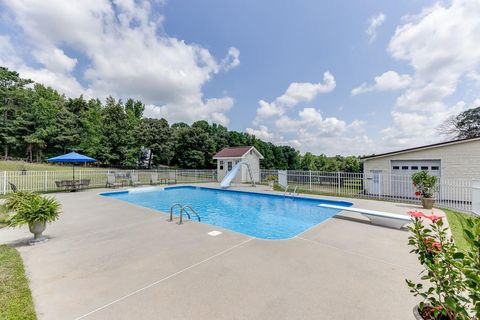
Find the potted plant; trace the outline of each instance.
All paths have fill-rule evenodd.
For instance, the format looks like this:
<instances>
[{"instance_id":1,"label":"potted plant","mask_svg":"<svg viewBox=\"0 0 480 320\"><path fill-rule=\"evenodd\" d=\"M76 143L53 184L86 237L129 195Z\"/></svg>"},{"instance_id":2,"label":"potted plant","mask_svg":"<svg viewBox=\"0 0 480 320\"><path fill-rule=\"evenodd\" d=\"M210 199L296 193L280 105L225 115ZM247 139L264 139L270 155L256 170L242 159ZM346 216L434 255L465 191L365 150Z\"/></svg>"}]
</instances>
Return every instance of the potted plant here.
<instances>
[{"instance_id":1,"label":"potted plant","mask_svg":"<svg viewBox=\"0 0 480 320\"><path fill-rule=\"evenodd\" d=\"M437 189L437 185L438 181L437 177L429 174L426 170L423 170L412 174L411 179L412 177L413 184L416 190L415 195L420 196L422 203L423 209L432 209L435 201L433 197L434 194Z\"/></svg>"},{"instance_id":2,"label":"potted plant","mask_svg":"<svg viewBox=\"0 0 480 320\"><path fill-rule=\"evenodd\" d=\"M266 177L266 181L267 181L270 188L270 190L274 190L274 185L277 180L277 177L273 175L271 175Z\"/></svg>"},{"instance_id":3,"label":"potted plant","mask_svg":"<svg viewBox=\"0 0 480 320\"><path fill-rule=\"evenodd\" d=\"M4 204L4 207L9 214L6 223L8 227L16 227L28 224L30 232L34 233L34 237L30 242L30 244L34 244L48 240L43 236L43 232L46 228L46 222L52 222L58 219L60 212L60 203L55 199L51 197L46 197L29 192L17 192L8 195Z\"/></svg>"},{"instance_id":4,"label":"potted plant","mask_svg":"<svg viewBox=\"0 0 480 320\"><path fill-rule=\"evenodd\" d=\"M417 320L468 320L479 319L480 313L480 253L478 249L480 245L480 218L474 218L468 219L464 230L467 240L473 249L464 253L457 248L443 223L442 217L433 215L426 215L417 211L409 212L413 219L413 223L409 228L411 234L409 238L409 245L414 247L411 252L417 254L418 258L424 269L421 273L421 283L416 283L410 280L406 280L407 284L414 296L420 296L423 300L414 308L413 313Z\"/></svg>"}]
</instances>

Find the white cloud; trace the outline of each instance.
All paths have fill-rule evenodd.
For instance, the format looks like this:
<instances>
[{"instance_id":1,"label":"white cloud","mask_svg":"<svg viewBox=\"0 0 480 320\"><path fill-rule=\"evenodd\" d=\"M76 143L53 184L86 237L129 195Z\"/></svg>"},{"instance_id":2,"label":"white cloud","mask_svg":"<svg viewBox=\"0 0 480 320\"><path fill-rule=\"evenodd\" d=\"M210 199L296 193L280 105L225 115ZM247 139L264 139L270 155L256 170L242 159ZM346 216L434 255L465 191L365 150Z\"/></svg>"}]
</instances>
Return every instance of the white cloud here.
<instances>
[{"instance_id":1,"label":"white cloud","mask_svg":"<svg viewBox=\"0 0 480 320\"><path fill-rule=\"evenodd\" d=\"M415 70L412 86L398 99L397 106L415 110L419 110L437 103L455 92L461 78L465 75L470 74L479 68L480 60L480 1L457 0L447 7L438 4L423 11L421 15L413 18L403 25L398 27L389 44L389 51L394 58L407 61Z\"/></svg>"},{"instance_id":2,"label":"white cloud","mask_svg":"<svg viewBox=\"0 0 480 320\"><path fill-rule=\"evenodd\" d=\"M463 82L465 86L476 83L475 75L479 73L480 63L480 1L453 0L450 5L437 4L431 7L423 9L420 14L403 18L404 24L398 27L389 44L388 50L394 58L408 62L414 70L411 82L406 91L397 98L395 108L392 112L393 125L381 131L382 140L379 144L385 150L414 146L439 141L446 138L438 135L437 128L449 117L477 105L462 100L452 105L444 100L455 94L459 85ZM466 99L473 102L478 95Z\"/></svg>"},{"instance_id":3,"label":"white cloud","mask_svg":"<svg viewBox=\"0 0 480 320\"><path fill-rule=\"evenodd\" d=\"M362 149L368 147L370 141L364 133L366 122L355 120L349 123L335 117L324 117L318 108L305 107L297 111L293 109L303 102L310 102L321 93L327 93L333 91L336 85L333 75L329 72L324 72L323 83L291 83L283 94L271 102L260 100L256 118L253 122L253 127L246 128L247 133L252 134L261 139L282 145L289 145L303 152L310 151L315 153L340 154L346 155L363 153Z\"/></svg>"},{"instance_id":4,"label":"white cloud","mask_svg":"<svg viewBox=\"0 0 480 320\"><path fill-rule=\"evenodd\" d=\"M68 94L76 94L83 93L90 96L103 98L110 94L122 98L132 97L140 99L149 105L148 109L149 115L161 115L172 121L191 121L197 119L205 119L228 123L225 112L232 107L233 100L229 97L214 99L205 98L202 91L203 85L222 70L228 70L239 65L239 50L233 47L229 48L227 56L219 62L208 50L197 44L189 44L182 40L165 35L162 24L163 17L154 14L149 1L118 0L112 2L105 0L65 1L60 0L41 2L30 0L7 0L3 3L9 10L16 23L23 31L24 46L29 47L32 53L31 58L42 66L38 67L19 60L10 54L0 53L0 57L25 76L54 87ZM83 55L88 59L87 67L82 71L86 86L80 85L72 72L78 65L77 60L66 55L63 49L66 47Z\"/></svg>"},{"instance_id":5,"label":"white cloud","mask_svg":"<svg viewBox=\"0 0 480 320\"><path fill-rule=\"evenodd\" d=\"M228 71L229 70L236 67L240 64L240 58L239 60L240 52L238 49L234 47L230 47L227 56L223 59L221 64L224 70Z\"/></svg>"},{"instance_id":6,"label":"white cloud","mask_svg":"<svg viewBox=\"0 0 480 320\"><path fill-rule=\"evenodd\" d=\"M279 132L295 132L302 129L313 129L318 135L327 136L334 136L344 132L347 127L346 122L333 117L323 118L320 112L313 108L304 108L303 110L299 111L297 119L293 119L287 116L283 116L275 122L276 127Z\"/></svg>"},{"instance_id":7,"label":"white cloud","mask_svg":"<svg viewBox=\"0 0 480 320\"><path fill-rule=\"evenodd\" d=\"M257 110L257 117L255 122L258 123L267 118L283 115L287 109L295 106L302 102L307 102L312 101L318 94L332 92L336 85L334 77L328 70L323 76L323 83L307 83L309 82L301 83L295 82L291 83L283 95L280 96L270 103L263 100L259 100L259 107Z\"/></svg>"},{"instance_id":8,"label":"white cloud","mask_svg":"<svg viewBox=\"0 0 480 320\"><path fill-rule=\"evenodd\" d=\"M365 32L368 36L369 37L369 41L372 42L374 41L377 35L376 30L385 22L386 18L386 17L382 12L378 14L370 17L368 21L369 25Z\"/></svg>"},{"instance_id":9,"label":"white cloud","mask_svg":"<svg viewBox=\"0 0 480 320\"><path fill-rule=\"evenodd\" d=\"M249 134L253 135L262 140L268 141L272 141L274 138L274 134L268 131L270 130L265 126L262 125L257 128L259 129L247 128L246 127L246 132Z\"/></svg>"},{"instance_id":10,"label":"white cloud","mask_svg":"<svg viewBox=\"0 0 480 320\"><path fill-rule=\"evenodd\" d=\"M375 76L373 85L367 85L366 83L362 83L359 87L352 89L351 94L356 95L368 92L374 91L378 91L397 90L404 89L409 86L412 81L411 75L405 74L399 74L394 71L388 71L376 77Z\"/></svg>"}]
</instances>

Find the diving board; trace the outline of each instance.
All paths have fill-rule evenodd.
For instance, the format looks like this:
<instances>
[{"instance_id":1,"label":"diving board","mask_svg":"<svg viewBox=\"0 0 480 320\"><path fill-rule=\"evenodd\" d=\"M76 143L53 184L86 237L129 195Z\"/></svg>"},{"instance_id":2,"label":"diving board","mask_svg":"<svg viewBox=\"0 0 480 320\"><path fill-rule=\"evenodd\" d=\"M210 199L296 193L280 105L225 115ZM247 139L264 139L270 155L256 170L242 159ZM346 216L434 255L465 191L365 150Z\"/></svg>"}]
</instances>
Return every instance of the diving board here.
<instances>
[{"instance_id":1,"label":"diving board","mask_svg":"<svg viewBox=\"0 0 480 320\"><path fill-rule=\"evenodd\" d=\"M400 229L406 224L412 221L410 217L405 215L385 212L357 208L326 204L320 204L319 207L323 207L328 208L354 212L359 213L365 216L374 224L380 225L393 228Z\"/></svg>"}]
</instances>

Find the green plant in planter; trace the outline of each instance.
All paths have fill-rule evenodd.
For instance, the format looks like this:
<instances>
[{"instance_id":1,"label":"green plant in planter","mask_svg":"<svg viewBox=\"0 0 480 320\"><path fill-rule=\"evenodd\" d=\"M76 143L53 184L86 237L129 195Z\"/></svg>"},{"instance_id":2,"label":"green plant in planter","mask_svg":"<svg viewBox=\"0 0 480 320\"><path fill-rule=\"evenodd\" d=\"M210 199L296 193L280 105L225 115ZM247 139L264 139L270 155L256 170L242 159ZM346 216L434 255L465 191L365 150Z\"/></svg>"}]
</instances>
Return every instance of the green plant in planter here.
<instances>
[{"instance_id":1,"label":"green plant in planter","mask_svg":"<svg viewBox=\"0 0 480 320\"><path fill-rule=\"evenodd\" d=\"M433 196L437 188L437 177L430 175L427 171L423 170L413 174L412 177L413 184L417 191L415 193L416 196L420 196L423 208L428 209L432 209L434 202Z\"/></svg>"},{"instance_id":2,"label":"green plant in planter","mask_svg":"<svg viewBox=\"0 0 480 320\"><path fill-rule=\"evenodd\" d=\"M417 191L417 195L421 196L423 198L432 198L434 194L437 189L437 184L438 180L436 176L430 175L426 170L422 170L411 175L414 186Z\"/></svg>"},{"instance_id":3,"label":"green plant in planter","mask_svg":"<svg viewBox=\"0 0 480 320\"><path fill-rule=\"evenodd\" d=\"M413 223L410 227L409 245L414 247L410 252L417 254L418 258L424 269L421 274L422 283L415 283L410 280L406 280L411 293L424 299L419 305L419 312L423 319L430 319L464 320L477 319L480 314L479 310L480 282L480 255L478 248L480 237L480 219L474 220L472 219L470 223L472 227L467 227L464 231L471 235L472 243L476 243L476 249L468 253L461 252L448 235L448 228L444 226L442 218L434 215L426 215L417 211L409 212L413 219ZM424 219L431 220L428 225L424 224Z\"/></svg>"},{"instance_id":4,"label":"green plant in planter","mask_svg":"<svg viewBox=\"0 0 480 320\"><path fill-rule=\"evenodd\" d=\"M61 204L54 198L50 197L46 197L36 194L28 192L17 192L9 195L4 204L4 208L9 212L9 216L6 222L7 226L12 227L22 226L28 224L31 232L34 233L34 239L30 242L39 242L47 239L42 234L46 227L46 222L52 222L58 219L60 212Z\"/></svg>"}]
</instances>

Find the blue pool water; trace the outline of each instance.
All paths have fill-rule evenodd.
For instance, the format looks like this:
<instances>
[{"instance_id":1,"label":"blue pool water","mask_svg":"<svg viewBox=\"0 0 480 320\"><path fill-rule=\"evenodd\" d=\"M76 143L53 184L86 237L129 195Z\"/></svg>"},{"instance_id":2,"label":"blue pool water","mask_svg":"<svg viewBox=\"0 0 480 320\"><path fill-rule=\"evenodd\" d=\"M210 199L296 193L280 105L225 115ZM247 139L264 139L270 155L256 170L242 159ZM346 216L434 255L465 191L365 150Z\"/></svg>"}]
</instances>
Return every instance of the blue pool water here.
<instances>
[{"instance_id":1,"label":"blue pool water","mask_svg":"<svg viewBox=\"0 0 480 320\"><path fill-rule=\"evenodd\" d=\"M222 190L202 187L188 186L140 189L125 191L102 193L103 196L119 199L127 202L169 213L172 205L176 203L189 204L197 211L201 218L201 222L235 231L254 237L266 239L285 239L293 237L313 226L335 215L339 210L318 207L319 204L325 203L344 206L352 206L350 202L303 198L299 197L294 198L286 196L227 190Z\"/></svg>"}]
</instances>

